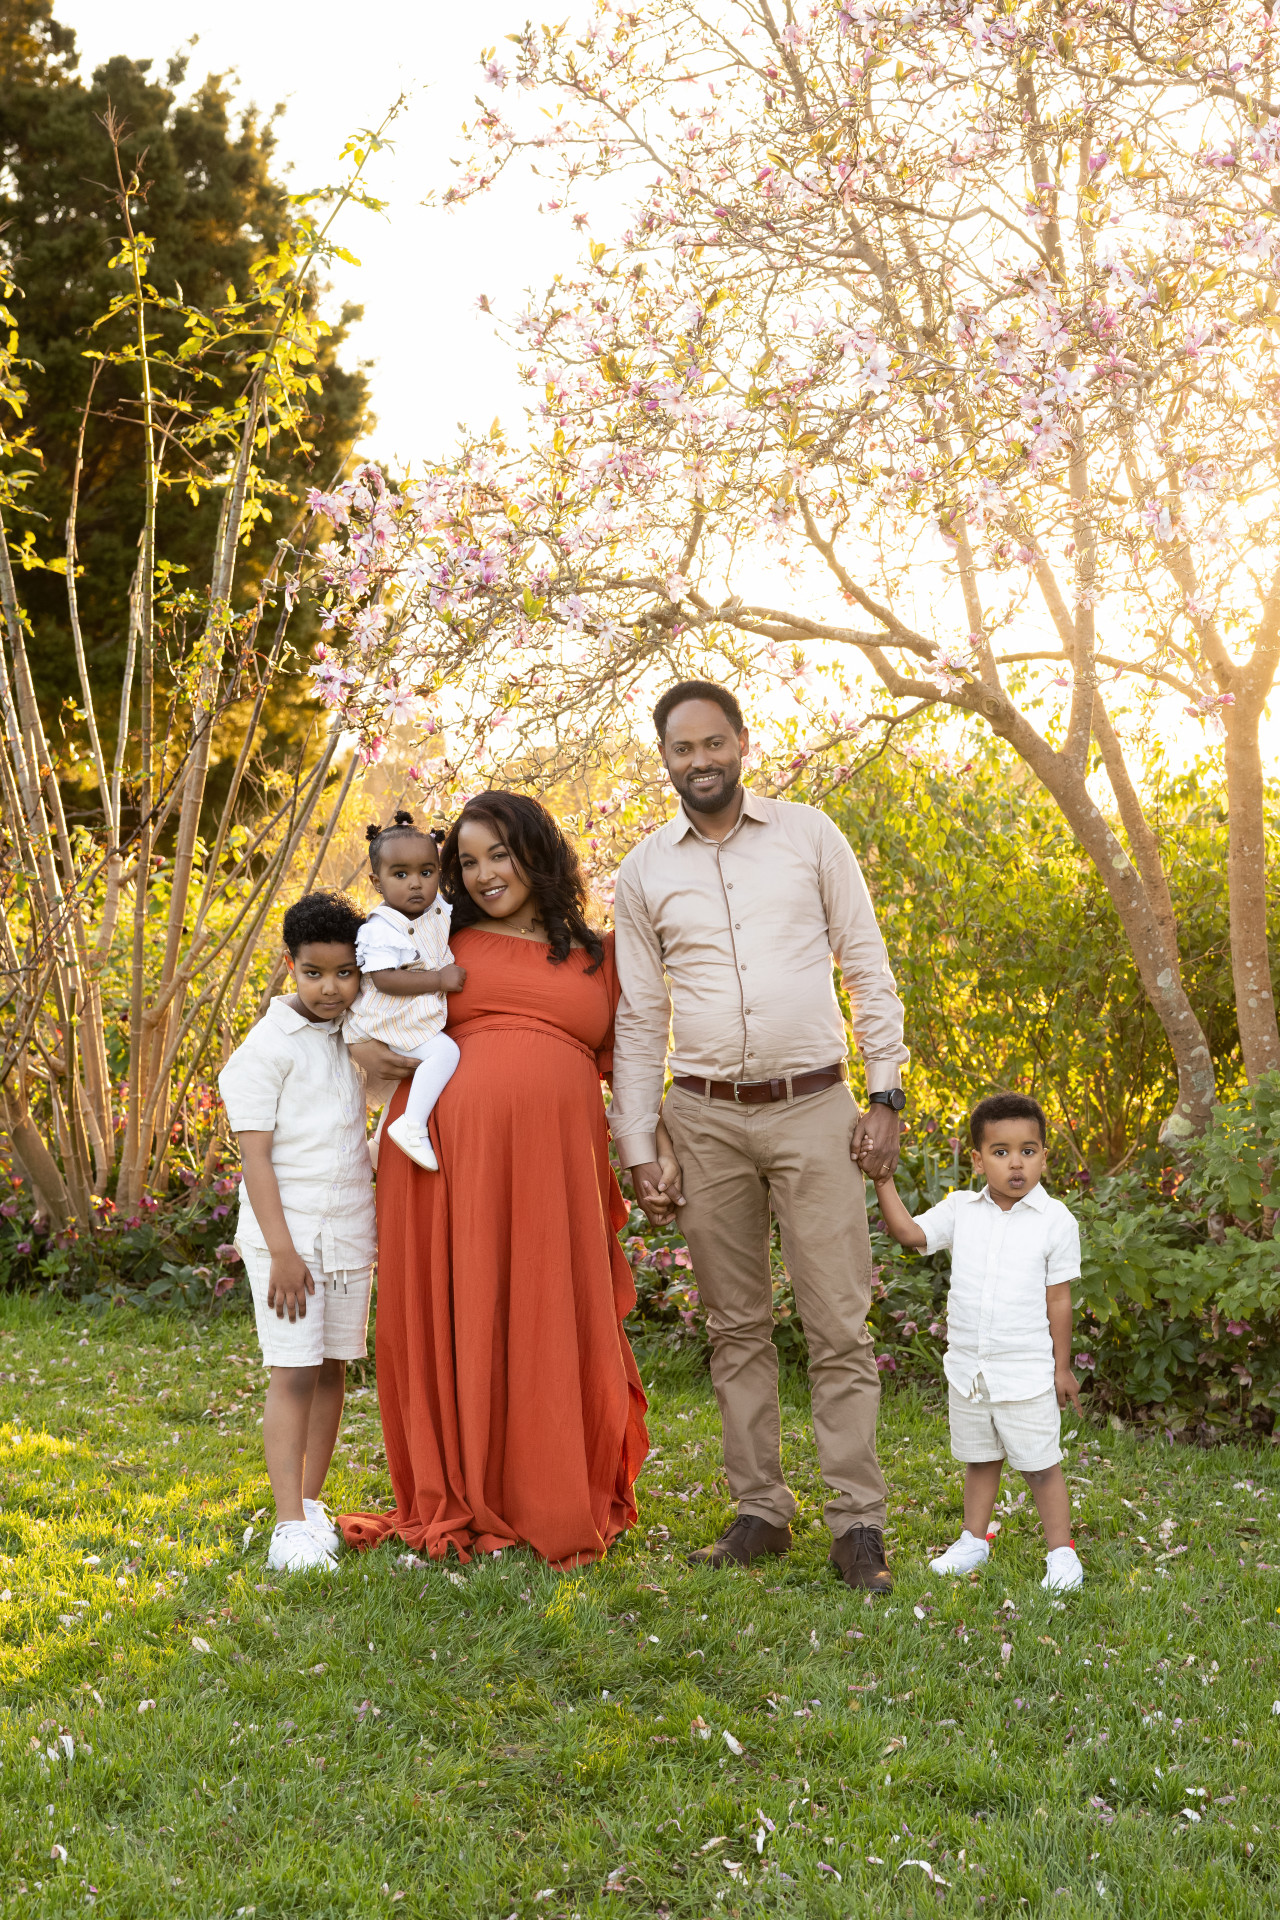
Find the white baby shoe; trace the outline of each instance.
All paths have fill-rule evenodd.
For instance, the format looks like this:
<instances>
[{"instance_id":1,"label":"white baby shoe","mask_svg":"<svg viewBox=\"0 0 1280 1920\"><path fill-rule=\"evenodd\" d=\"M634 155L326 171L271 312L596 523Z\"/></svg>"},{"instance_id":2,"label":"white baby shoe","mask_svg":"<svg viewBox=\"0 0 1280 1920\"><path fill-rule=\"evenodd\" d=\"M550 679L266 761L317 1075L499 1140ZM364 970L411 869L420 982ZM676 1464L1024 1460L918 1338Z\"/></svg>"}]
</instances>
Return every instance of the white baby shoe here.
<instances>
[{"instance_id":1,"label":"white baby shoe","mask_svg":"<svg viewBox=\"0 0 1280 1920\"><path fill-rule=\"evenodd\" d=\"M291 1572L321 1569L331 1570L337 1566L336 1554L316 1535L308 1521L276 1522L272 1535L267 1562L269 1570Z\"/></svg>"},{"instance_id":2,"label":"white baby shoe","mask_svg":"<svg viewBox=\"0 0 1280 1920\"><path fill-rule=\"evenodd\" d=\"M1082 1587L1084 1579L1083 1566L1073 1545L1068 1545L1051 1550L1046 1557L1047 1572L1041 1583L1042 1587L1050 1592L1078 1590Z\"/></svg>"},{"instance_id":3,"label":"white baby shoe","mask_svg":"<svg viewBox=\"0 0 1280 1920\"><path fill-rule=\"evenodd\" d=\"M952 1575L963 1575L983 1567L988 1563L990 1552L988 1541L975 1537L966 1528L954 1543L940 1556L930 1561L930 1569L937 1574Z\"/></svg>"},{"instance_id":4,"label":"white baby shoe","mask_svg":"<svg viewBox=\"0 0 1280 1920\"><path fill-rule=\"evenodd\" d=\"M315 1537L323 1543L335 1556L341 1544L341 1535L323 1502L304 1497L303 1503L305 1520Z\"/></svg>"},{"instance_id":5,"label":"white baby shoe","mask_svg":"<svg viewBox=\"0 0 1280 1920\"><path fill-rule=\"evenodd\" d=\"M438 1171L438 1164L427 1131L418 1127L403 1114L388 1124L385 1130L386 1137L393 1141L400 1150L418 1166L431 1171Z\"/></svg>"}]
</instances>

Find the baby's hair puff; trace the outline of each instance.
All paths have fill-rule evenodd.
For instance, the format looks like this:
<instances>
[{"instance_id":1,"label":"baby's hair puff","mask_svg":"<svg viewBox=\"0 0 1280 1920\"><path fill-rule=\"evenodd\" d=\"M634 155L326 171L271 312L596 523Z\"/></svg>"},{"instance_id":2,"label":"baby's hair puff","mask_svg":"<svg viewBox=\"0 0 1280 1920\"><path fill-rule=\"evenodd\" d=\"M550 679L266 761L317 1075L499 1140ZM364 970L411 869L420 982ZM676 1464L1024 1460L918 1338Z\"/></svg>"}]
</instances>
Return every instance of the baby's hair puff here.
<instances>
[{"instance_id":1,"label":"baby's hair puff","mask_svg":"<svg viewBox=\"0 0 1280 1920\"><path fill-rule=\"evenodd\" d=\"M398 810L394 815L392 823L384 827L377 823L367 824L366 831L371 871L376 875L383 860L388 843L396 839L405 837L430 840L438 845L442 836L416 824L413 815L405 810Z\"/></svg>"}]
</instances>

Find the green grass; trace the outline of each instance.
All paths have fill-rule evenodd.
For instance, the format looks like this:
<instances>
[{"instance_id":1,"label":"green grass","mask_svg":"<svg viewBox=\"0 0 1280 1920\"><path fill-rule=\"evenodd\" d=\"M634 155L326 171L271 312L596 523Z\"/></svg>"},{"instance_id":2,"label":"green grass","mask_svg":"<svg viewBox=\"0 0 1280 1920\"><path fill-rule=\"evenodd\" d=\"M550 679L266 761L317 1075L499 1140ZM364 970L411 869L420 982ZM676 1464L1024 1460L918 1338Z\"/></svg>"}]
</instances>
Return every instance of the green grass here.
<instances>
[{"instance_id":1,"label":"green grass","mask_svg":"<svg viewBox=\"0 0 1280 1920\"><path fill-rule=\"evenodd\" d=\"M897 1592L865 1606L830 1575L802 1382L785 1383L788 1468L802 1505L793 1556L758 1573L690 1572L681 1553L715 1533L727 1514L713 1403L705 1377L677 1360L647 1357L655 1449L642 1482L641 1525L602 1568L558 1576L519 1553L463 1570L403 1565L391 1551L344 1559L336 1574L287 1579L264 1573L268 1497L258 1434L262 1379L250 1322L116 1317L90 1325L46 1304L0 1301L0 1471L3 1475L0 1913L144 1916L513 1915L960 1914L1260 1914L1280 1906L1276 1859L1280 1590L1276 1455L1187 1452L1085 1428L1070 1447L1088 1588L1063 1604L1042 1595L1040 1537L1025 1507L1006 1512L991 1572L956 1586L929 1576L925 1555L957 1530L959 1480L938 1408L907 1390L886 1397L882 1427ZM370 1505L386 1495L372 1380L357 1385L330 1489L335 1505Z\"/></svg>"}]
</instances>

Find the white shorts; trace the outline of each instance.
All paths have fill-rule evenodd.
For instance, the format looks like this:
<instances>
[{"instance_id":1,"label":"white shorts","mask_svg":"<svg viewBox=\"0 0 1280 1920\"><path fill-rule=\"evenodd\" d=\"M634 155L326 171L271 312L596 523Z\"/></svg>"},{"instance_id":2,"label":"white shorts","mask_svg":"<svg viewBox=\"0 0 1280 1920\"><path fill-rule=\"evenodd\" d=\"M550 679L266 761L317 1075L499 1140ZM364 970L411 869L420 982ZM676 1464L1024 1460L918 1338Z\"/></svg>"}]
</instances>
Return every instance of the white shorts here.
<instances>
[{"instance_id":1,"label":"white shorts","mask_svg":"<svg viewBox=\"0 0 1280 1920\"><path fill-rule=\"evenodd\" d=\"M314 1295L307 1295L306 1314L292 1322L267 1305L271 1259L266 1249L237 1241L252 1292L257 1330L264 1366L301 1368L318 1365L323 1360L364 1360L367 1352L367 1334L371 1289L371 1270L333 1275L325 1273L314 1254L306 1261L316 1286Z\"/></svg>"},{"instance_id":2,"label":"white shorts","mask_svg":"<svg viewBox=\"0 0 1280 1920\"><path fill-rule=\"evenodd\" d=\"M988 1396L981 1374L974 1380L974 1397L964 1398L953 1385L949 1387L949 1411L952 1457L969 1465L1006 1459L1011 1467L1024 1472L1039 1472L1061 1461L1060 1431L1061 1414L1053 1387L1029 1399L1014 1401L992 1401Z\"/></svg>"}]
</instances>

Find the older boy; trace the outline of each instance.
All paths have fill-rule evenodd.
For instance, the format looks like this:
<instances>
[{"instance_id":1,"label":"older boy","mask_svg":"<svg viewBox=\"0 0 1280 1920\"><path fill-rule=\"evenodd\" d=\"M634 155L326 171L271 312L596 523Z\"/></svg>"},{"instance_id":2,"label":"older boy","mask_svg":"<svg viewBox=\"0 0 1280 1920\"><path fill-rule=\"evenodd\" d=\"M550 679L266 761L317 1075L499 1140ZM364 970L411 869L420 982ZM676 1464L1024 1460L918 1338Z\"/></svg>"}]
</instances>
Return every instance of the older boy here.
<instances>
[{"instance_id":1,"label":"older boy","mask_svg":"<svg viewBox=\"0 0 1280 1920\"><path fill-rule=\"evenodd\" d=\"M1041 1186L1046 1160L1045 1115L1035 1099L1004 1093L980 1101L970 1117L973 1168L987 1180L980 1191L953 1191L937 1206L912 1219L897 1193L891 1173L874 1179L884 1226L901 1245L927 1253L949 1248L952 1258L946 1357L952 1453L966 1464L963 1531L950 1548L930 1565L935 1574L963 1574L983 1566L989 1559L988 1531L1005 1459L1022 1473L1033 1493L1049 1550L1043 1586L1052 1591L1080 1588L1084 1573L1071 1537L1068 1493L1061 1466L1060 1411L1069 1401L1082 1413L1078 1384L1070 1364L1072 1313L1070 1284L1080 1273L1079 1233L1073 1214Z\"/></svg>"},{"instance_id":2,"label":"older boy","mask_svg":"<svg viewBox=\"0 0 1280 1920\"><path fill-rule=\"evenodd\" d=\"M342 1037L342 1022L361 985L354 942L363 918L342 894L316 892L293 904L284 915L283 936L295 992L276 998L218 1077L230 1125L239 1138L243 1173L236 1241L249 1277L264 1365L271 1369L263 1420L264 1453L278 1513L267 1560L272 1570L295 1571L335 1565L339 1537L320 1500L343 1412L346 1361L365 1358L375 1227L363 1084Z\"/></svg>"}]
</instances>

